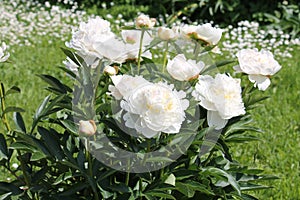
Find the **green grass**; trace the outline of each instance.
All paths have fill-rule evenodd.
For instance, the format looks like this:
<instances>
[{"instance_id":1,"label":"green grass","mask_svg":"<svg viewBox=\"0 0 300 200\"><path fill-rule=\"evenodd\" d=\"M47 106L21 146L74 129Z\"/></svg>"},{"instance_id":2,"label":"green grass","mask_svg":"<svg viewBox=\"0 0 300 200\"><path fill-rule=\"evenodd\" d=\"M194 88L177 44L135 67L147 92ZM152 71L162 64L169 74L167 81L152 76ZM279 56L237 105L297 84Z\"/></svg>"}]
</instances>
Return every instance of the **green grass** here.
<instances>
[{"instance_id":1,"label":"green grass","mask_svg":"<svg viewBox=\"0 0 300 200\"><path fill-rule=\"evenodd\" d=\"M300 156L299 152L300 146L300 114L299 110L300 104L300 78L298 77L300 73L300 60L297 54L299 47L295 47L292 59L279 60L283 68L272 80L272 85L264 94L270 95L270 99L264 101L264 105L257 108L252 111L255 121L255 125L266 131L260 135L263 141L238 145L235 149L238 160L247 165L249 164L253 167L259 167L265 169L267 173L277 175L280 179L265 184L271 185L275 188L254 193L260 199L299 199L300 189ZM10 96L7 100L7 104L19 106L27 110L23 115L26 121L30 124L35 111L45 96L49 94L46 90L42 89L47 85L35 75L44 73L52 75L65 81L67 80L66 75L58 67L63 66L62 62L65 57L59 47L64 47L63 41L57 41L51 45L47 44L47 38L41 38L41 44L31 47L23 47L13 46L10 48L12 64L8 64L0 65L0 74L1 80L7 88L11 87L15 85L21 88L22 92L18 95ZM0 180L5 179L4 172L0 170ZM1 123L0 128L0 132L5 131Z\"/></svg>"}]
</instances>

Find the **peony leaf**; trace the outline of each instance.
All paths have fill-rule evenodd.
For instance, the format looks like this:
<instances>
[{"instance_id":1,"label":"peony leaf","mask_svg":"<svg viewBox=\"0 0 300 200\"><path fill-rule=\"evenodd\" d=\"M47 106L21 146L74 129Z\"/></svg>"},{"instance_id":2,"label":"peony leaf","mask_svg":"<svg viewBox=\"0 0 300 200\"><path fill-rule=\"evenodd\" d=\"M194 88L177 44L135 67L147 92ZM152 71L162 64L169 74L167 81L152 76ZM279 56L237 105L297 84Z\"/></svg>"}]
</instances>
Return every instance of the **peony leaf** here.
<instances>
[{"instance_id":1,"label":"peony leaf","mask_svg":"<svg viewBox=\"0 0 300 200\"><path fill-rule=\"evenodd\" d=\"M61 49L67 57L69 57L73 62L79 66L81 66L81 63L85 62L84 61L81 57L69 50L64 48L61 48Z\"/></svg>"},{"instance_id":2,"label":"peony leaf","mask_svg":"<svg viewBox=\"0 0 300 200\"><path fill-rule=\"evenodd\" d=\"M61 94L66 94L68 92L72 92L72 89L65 85L60 82L59 80L52 76L44 74L40 74L42 75L36 75L46 82L51 86L53 86L49 88L51 92L52 91L56 92L55 91Z\"/></svg>"},{"instance_id":3,"label":"peony leaf","mask_svg":"<svg viewBox=\"0 0 300 200\"><path fill-rule=\"evenodd\" d=\"M230 64L236 61L232 60L223 60L225 61L221 61L214 63L215 64L209 66L200 73L203 74L204 74L210 71L220 67L224 66L228 64Z\"/></svg>"},{"instance_id":4,"label":"peony leaf","mask_svg":"<svg viewBox=\"0 0 300 200\"><path fill-rule=\"evenodd\" d=\"M60 142L58 137L56 131L53 129L48 130L42 127L38 127L38 131L41 136L45 142L45 143L49 150L52 156L60 160L61 160L65 157L64 156L63 152L60 146Z\"/></svg>"},{"instance_id":5,"label":"peony leaf","mask_svg":"<svg viewBox=\"0 0 300 200\"><path fill-rule=\"evenodd\" d=\"M23 118L19 112L14 112L13 117L13 119L17 127L17 129L24 133L26 133L26 129L25 124Z\"/></svg>"},{"instance_id":6,"label":"peony leaf","mask_svg":"<svg viewBox=\"0 0 300 200\"><path fill-rule=\"evenodd\" d=\"M25 110L19 107L15 107L11 106L9 107L7 107L2 114L3 115L10 112L25 112Z\"/></svg>"},{"instance_id":7,"label":"peony leaf","mask_svg":"<svg viewBox=\"0 0 300 200\"><path fill-rule=\"evenodd\" d=\"M6 91L5 96L10 95L8 94L19 93L21 92L21 89L16 86L11 87L9 90Z\"/></svg>"},{"instance_id":8,"label":"peony leaf","mask_svg":"<svg viewBox=\"0 0 300 200\"><path fill-rule=\"evenodd\" d=\"M194 196L195 192L194 188L191 187L187 184L179 182L176 182L176 189L187 197L190 198L192 198Z\"/></svg>"},{"instance_id":9,"label":"peony leaf","mask_svg":"<svg viewBox=\"0 0 300 200\"><path fill-rule=\"evenodd\" d=\"M144 194L145 196L150 198L151 200L151 197L158 197L168 199L176 200L176 198L170 194L164 192L154 191L150 191L152 192L148 192Z\"/></svg>"},{"instance_id":10,"label":"peony leaf","mask_svg":"<svg viewBox=\"0 0 300 200\"><path fill-rule=\"evenodd\" d=\"M9 156L9 155L6 142L4 135L0 133L0 162L2 159L6 159L7 160Z\"/></svg>"},{"instance_id":11,"label":"peony leaf","mask_svg":"<svg viewBox=\"0 0 300 200\"><path fill-rule=\"evenodd\" d=\"M224 182L226 180L228 184L230 184L236 191L240 195L241 195L241 191L240 187L238 183L232 175L221 169L213 167L209 167L209 168L204 169L204 172L208 172L211 175L217 178L219 178L220 181ZM219 182L215 183L218 184L218 183Z\"/></svg>"}]
</instances>

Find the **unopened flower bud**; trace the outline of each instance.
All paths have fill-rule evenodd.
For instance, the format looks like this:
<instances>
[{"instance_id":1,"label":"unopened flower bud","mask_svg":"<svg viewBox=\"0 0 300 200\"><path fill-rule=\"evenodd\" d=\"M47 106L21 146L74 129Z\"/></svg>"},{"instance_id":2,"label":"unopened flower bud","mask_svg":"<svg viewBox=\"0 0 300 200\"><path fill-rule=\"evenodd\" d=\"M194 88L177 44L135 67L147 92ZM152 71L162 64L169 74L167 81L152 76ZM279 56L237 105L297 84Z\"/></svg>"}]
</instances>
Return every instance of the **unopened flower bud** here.
<instances>
[{"instance_id":1,"label":"unopened flower bud","mask_svg":"<svg viewBox=\"0 0 300 200\"><path fill-rule=\"evenodd\" d=\"M156 19L152 18L150 18L147 16L143 14L139 16L138 16L136 20L136 27L139 29L145 28L149 28L149 29L153 28L156 22Z\"/></svg>"},{"instance_id":2,"label":"unopened flower bud","mask_svg":"<svg viewBox=\"0 0 300 200\"><path fill-rule=\"evenodd\" d=\"M87 120L89 121L80 120L79 123L79 133L83 136L93 136L96 132L97 128L95 123L94 120Z\"/></svg>"},{"instance_id":3,"label":"unopened flower bud","mask_svg":"<svg viewBox=\"0 0 300 200\"><path fill-rule=\"evenodd\" d=\"M114 75L116 75L118 72L118 67L116 66L111 67L113 66L106 66L104 69L104 73L106 73L111 76Z\"/></svg>"}]
</instances>

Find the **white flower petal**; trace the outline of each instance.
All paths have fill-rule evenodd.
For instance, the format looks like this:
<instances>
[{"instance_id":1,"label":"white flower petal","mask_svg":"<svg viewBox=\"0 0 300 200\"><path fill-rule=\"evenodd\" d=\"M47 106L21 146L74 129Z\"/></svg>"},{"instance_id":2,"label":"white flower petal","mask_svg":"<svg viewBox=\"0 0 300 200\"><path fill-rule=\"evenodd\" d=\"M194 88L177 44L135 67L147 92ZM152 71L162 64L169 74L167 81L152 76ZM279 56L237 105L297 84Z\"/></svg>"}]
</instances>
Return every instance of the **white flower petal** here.
<instances>
[{"instance_id":1,"label":"white flower petal","mask_svg":"<svg viewBox=\"0 0 300 200\"><path fill-rule=\"evenodd\" d=\"M248 77L251 82L255 83L254 86L257 87L259 88L257 89L264 91L268 88L271 83L270 79L268 77L260 75L249 75Z\"/></svg>"},{"instance_id":2,"label":"white flower petal","mask_svg":"<svg viewBox=\"0 0 300 200\"><path fill-rule=\"evenodd\" d=\"M218 113L219 112L213 111L208 111L207 114L207 120L209 127L213 127L217 130L219 130L225 127L228 121L227 119L223 119Z\"/></svg>"}]
</instances>

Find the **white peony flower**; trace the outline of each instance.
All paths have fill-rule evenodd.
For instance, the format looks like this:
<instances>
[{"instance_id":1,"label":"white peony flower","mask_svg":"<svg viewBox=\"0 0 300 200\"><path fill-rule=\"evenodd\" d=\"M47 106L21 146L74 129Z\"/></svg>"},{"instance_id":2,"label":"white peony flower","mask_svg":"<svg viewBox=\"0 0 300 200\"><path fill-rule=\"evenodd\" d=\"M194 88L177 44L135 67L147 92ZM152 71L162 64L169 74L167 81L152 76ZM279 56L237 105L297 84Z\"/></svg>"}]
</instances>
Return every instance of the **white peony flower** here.
<instances>
[{"instance_id":1,"label":"white peony flower","mask_svg":"<svg viewBox=\"0 0 300 200\"><path fill-rule=\"evenodd\" d=\"M95 134L97 129L96 125L94 121L95 120L87 120L89 121L80 120L79 123L79 133L84 136L91 136Z\"/></svg>"},{"instance_id":2,"label":"white peony flower","mask_svg":"<svg viewBox=\"0 0 300 200\"><path fill-rule=\"evenodd\" d=\"M135 59L138 57L139 47L139 42L135 43L125 43L125 42L113 37L106 41L101 43L94 45L97 53L99 57L102 57L109 60L112 63L124 63L126 60L131 59ZM143 52L142 56L151 58L151 53L148 51L144 52ZM134 33L135 34L134 39L132 36L132 42L133 42L140 39L136 39L140 36L140 34ZM145 44L149 44L151 42L149 38L145 36ZM128 32L127 33L123 32L122 36L126 41L126 36L125 36ZM145 49L144 45L142 49Z\"/></svg>"},{"instance_id":3,"label":"white peony flower","mask_svg":"<svg viewBox=\"0 0 300 200\"><path fill-rule=\"evenodd\" d=\"M189 80L197 78L200 72L204 69L205 65L202 61L199 61L197 64L195 60L187 60L184 54L177 54L179 55L175 56L173 60L169 60L167 66L167 70L170 75L175 79L181 81L189 81Z\"/></svg>"},{"instance_id":4,"label":"white peony flower","mask_svg":"<svg viewBox=\"0 0 300 200\"><path fill-rule=\"evenodd\" d=\"M215 45L220 41L222 34L222 30L218 28L212 27L213 26L209 23L207 23L205 24L196 26L192 25L187 25L181 28L181 30L182 34L190 38L203 41L208 44L211 45Z\"/></svg>"},{"instance_id":5,"label":"white peony flower","mask_svg":"<svg viewBox=\"0 0 300 200\"><path fill-rule=\"evenodd\" d=\"M224 128L230 118L245 114L245 110L241 94L240 79L235 79L231 77L224 74L217 74L215 79L208 75L201 76L197 79L200 81L196 84L195 89L192 94L196 100L200 101L199 104L207 110L207 119L209 127L215 127L216 130Z\"/></svg>"},{"instance_id":6,"label":"white peony flower","mask_svg":"<svg viewBox=\"0 0 300 200\"><path fill-rule=\"evenodd\" d=\"M274 75L277 72L281 69L281 67L278 62L274 59L273 55L270 51L262 49L261 51L258 51L258 49L244 49L239 51L236 55L238 59L239 65L240 66L235 66L234 68L237 72L241 72L245 73L249 75L249 80L254 83L254 86L263 91L267 89L271 82L270 81L270 76Z\"/></svg>"},{"instance_id":7,"label":"white peony flower","mask_svg":"<svg viewBox=\"0 0 300 200\"><path fill-rule=\"evenodd\" d=\"M94 18L90 18L87 23L83 23L85 22L80 23L79 29L75 31L73 30L71 42L67 43L66 44L67 47L75 49L80 56L85 57L90 57L84 59L94 61L99 55L96 51L95 46L99 43L105 42L106 41L113 37L114 37L114 35L110 28L110 23L107 21L98 16Z\"/></svg>"},{"instance_id":8,"label":"white peony flower","mask_svg":"<svg viewBox=\"0 0 300 200\"><path fill-rule=\"evenodd\" d=\"M149 18L149 16L142 14L139 16L138 16L135 23L136 23L136 27L139 29L145 28L149 28L149 29L153 28L156 22L156 19L152 18Z\"/></svg>"},{"instance_id":9,"label":"white peony flower","mask_svg":"<svg viewBox=\"0 0 300 200\"><path fill-rule=\"evenodd\" d=\"M7 48L6 44L3 42L2 41L2 45L0 47L0 62L4 62L9 58L10 54L10 53L7 52L5 56L5 52Z\"/></svg>"},{"instance_id":10,"label":"white peony flower","mask_svg":"<svg viewBox=\"0 0 300 200\"><path fill-rule=\"evenodd\" d=\"M98 57L102 57L108 60L112 63L120 63L120 64L126 61L127 57L127 55L126 44L122 41L118 39L113 37L114 38L111 38L106 41L99 43L95 44L94 46L97 53Z\"/></svg>"},{"instance_id":11,"label":"white peony flower","mask_svg":"<svg viewBox=\"0 0 300 200\"><path fill-rule=\"evenodd\" d=\"M111 76L112 81L114 85L115 86L109 85L109 88L108 88L111 93L111 95L117 99L117 100L121 100L123 97L127 97L129 95L137 88L146 85L151 84L147 80L140 76L136 76L122 75L118 75L114 76Z\"/></svg>"},{"instance_id":12,"label":"white peony flower","mask_svg":"<svg viewBox=\"0 0 300 200\"><path fill-rule=\"evenodd\" d=\"M185 120L185 111L188 107L189 103L188 100L184 99L186 96L185 92L173 90L173 86L162 83L151 83L135 88L130 94L125 96L121 102L121 106L127 113L123 117L125 121L125 125L130 128L133 128L147 138L153 137L161 132L170 133L174 134L179 132L181 127L182 122Z\"/></svg>"},{"instance_id":13,"label":"white peony flower","mask_svg":"<svg viewBox=\"0 0 300 200\"><path fill-rule=\"evenodd\" d=\"M164 27L159 27L158 30L158 37L163 40L173 40L177 38L178 36L178 32L177 27L173 27L172 29Z\"/></svg>"}]
</instances>

